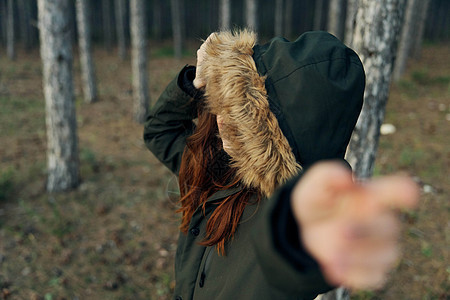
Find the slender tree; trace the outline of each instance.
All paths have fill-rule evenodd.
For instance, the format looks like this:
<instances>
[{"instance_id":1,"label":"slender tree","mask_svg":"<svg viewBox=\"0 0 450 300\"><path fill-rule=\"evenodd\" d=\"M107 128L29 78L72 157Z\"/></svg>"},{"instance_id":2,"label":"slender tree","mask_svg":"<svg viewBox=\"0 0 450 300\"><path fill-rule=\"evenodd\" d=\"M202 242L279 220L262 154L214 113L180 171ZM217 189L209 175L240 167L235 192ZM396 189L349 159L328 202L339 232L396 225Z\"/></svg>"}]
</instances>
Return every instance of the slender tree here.
<instances>
[{"instance_id":1,"label":"slender tree","mask_svg":"<svg viewBox=\"0 0 450 300\"><path fill-rule=\"evenodd\" d=\"M92 59L91 46L91 28L90 19L88 15L88 0L76 0L76 11L78 34L78 38L80 59L82 83L84 94L84 98L87 103L95 102L97 97L97 92L95 78L94 64Z\"/></svg>"},{"instance_id":2,"label":"slender tree","mask_svg":"<svg viewBox=\"0 0 450 300\"><path fill-rule=\"evenodd\" d=\"M15 60L16 56L15 47L15 34L14 25L15 27L14 20L14 1L12 0L7 0L7 54L10 60Z\"/></svg>"},{"instance_id":3,"label":"slender tree","mask_svg":"<svg viewBox=\"0 0 450 300\"><path fill-rule=\"evenodd\" d=\"M142 123L144 122L148 111L149 100L148 85L147 59L146 55L147 43L146 37L145 0L130 0L131 32L132 58L132 77L133 87L134 109L134 117L137 122Z\"/></svg>"},{"instance_id":4,"label":"slender tree","mask_svg":"<svg viewBox=\"0 0 450 300\"><path fill-rule=\"evenodd\" d=\"M43 66L43 83L46 107L47 148L48 170L47 190L51 192L68 190L77 186L79 182L79 168L77 144L76 121L72 77L72 64L73 58L71 44L69 9L70 0L38 0L38 22L40 34L40 49Z\"/></svg>"},{"instance_id":5,"label":"slender tree","mask_svg":"<svg viewBox=\"0 0 450 300\"><path fill-rule=\"evenodd\" d=\"M276 0L275 3L275 17L274 32L275 36L282 36L283 34L283 0Z\"/></svg>"},{"instance_id":6,"label":"slender tree","mask_svg":"<svg viewBox=\"0 0 450 300\"><path fill-rule=\"evenodd\" d=\"M7 7L6 0L0 0L0 15L1 35L2 35L1 38L2 44L6 46L7 44L7 20Z\"/></svg>"},{"instance_id":7,"label":"slender tree","mask_svg":"<svg viewBox=\"0 0 450 300\"><path fill-rule=\"evenodd\" d=\"M347 45L351 45L353 37L355 24L356 22L356 15L358 10L359 4L359 0L347 0L347 9L345 25L345 35L344 40Z\"/></svg>"},{"instance_id":8,"label":"slender tree","mask_svg":"<svg viewBox=\"0 0 450 300\"><path fill-rule=\"evenodd\" d=\"M314 14L314 20L313 29L316 30L322 30L322 20L323 4L324 0L317 0L313 3L315 3Z\"/></svg>"},{"instance_id":9,"label":"slender tree","mask_svg":"<svg viewBox=\"0 0 450 300\"><path fill-rule=\"evenodd\" d=\"M30 6L29 8L30 2L27 0L19 0L17 6L19 14L19 15L20 37L23 45L26 49L29 49L31 45L30 38Z\"/></svg>"},{"instance_id":10,"label":"slender tree","mask_svg":"<svg viewBox=\"0 0 450 300\"><path fill-rule=\"evenodd\" d=\"M388 97L398 39L400 32L405 4L405 0L360 0L354 29L352 46L359 55L365 67L366 75L366 87L364 99L364 105L349 146L348 160L358 178L365 179L372 175L379 137L379 129L384 119L385 109Z\"/></svg>"},{"instance_id":11,"label":"slender tree","mask_svg":"<svg viewBox=\"0 0 450 300\"><path fill-rule=\"evenodd\" d=\"M337 37L342 40L344 35L344 18L345 14L344 9L344 0L331 0L330 3L328 13L328 31Z\"/></svg>"},{"instance_id":12,"label":"slender tree","mask_svg":"<svg viewBox=\"0 0 450 300\"><path fill-rule=\"evenodd\" d=\"M162 25L162 7L161 0L154 0L153 3L153 7L152 12L153 10L152 19L152 33L155 39L161 39L162 35L161 29Z\"/></svg>"},{"instance_id":13,"label":"slender tree","mask_svg":"<svg viewBox=\"0 0 450 300\"><path fill-rule=\"evenodd\" d=\"M419 15L420 3L418 2L423 2L423 0L408 0L407 3L406 12L401 32L397 54L397 56L394 67L393 76L394 81L398 81L405 72L407 63L411 53L414 40L414 36L418 33L416 31L418 26L417 22L419 19Z\"/></svg>"},{"instance_id":14,"label":"slender tree","mask_svg":"<svg viewBox=\"0 0 450 300\"><path fill-rule=\"evenodd\" d=\"M257 0L246 0L245 2L246 22L247 27L257 31Z\"/></svg>"},{"instance_id":15,"label":"slender tree","mask_svg":"<svg viewBox=\"0 0 450 300\"><path fill-rule=\"evenodd\" d=\"M113 39L113 33L111 15L111 1L109 0L102 0L101 5L102 3L102 18L103 30L104 44L105 48L107 51L111 51L112 47Z\"/></svg>"},{"instance_id":16,"label":"slender tree","mask_svg":"<svg viewBox=\"0 0 450 300\"><path fill-rule=\"evenodd\" d=\"M431 1L429 0L424 0L419 2L419 16L417 22L417 28L415 36L414 34L414 39L412 49L412 57L416 59L419 59L421 55L422 46L425 28L426 21L429 9L429 6Z\"/></svg>"},{"instance_id":17,"label":"slender tree","mask_svg":"<svg viewBox=\"0 0 450 300\"><path fill-rule=\"evenodd\" d=\"M174 48L174 52L175 58L180 59L182 55L183 43L182 28L181 19L182 21L181 14L181 10L180 1L182 0L171 0L172 25L173 35Z\"/></svg>"},{"instance_id":18,"label":"slender tree","mask_svg":"<svg viewBox=\"0 0 450 300\"><path fill-rule=\"evenodd\" d=\"M230 28L231 10L230 4L230 0L220 0L219 22L219 26L221 30L225 30Z\"/></svg>"},{"instance_id":19,"label":"slender tree","mask_svg":"<svg viewBox=\"0 0 450 300\"><path fill-rule=\"evenodd\" d=\"M287 37L291 37L292 33L292 28L293 12L294 14L293 7L293 0L285 0L285 14L284 31L284 35Z\"/></svg>"},{"instance_id":20,"label":"slender tree","mask_svg":"<svg viewBox=\"0 0 450 300\"><path fill-rule=\"evenodd\" d=\"M117 37L118 47L118 51L119 57L123 60L125 60L127 55L126 48L125 26L125 0L114 0L115 2L115 9L116 25Z\"/></svg>"}]
</instances>

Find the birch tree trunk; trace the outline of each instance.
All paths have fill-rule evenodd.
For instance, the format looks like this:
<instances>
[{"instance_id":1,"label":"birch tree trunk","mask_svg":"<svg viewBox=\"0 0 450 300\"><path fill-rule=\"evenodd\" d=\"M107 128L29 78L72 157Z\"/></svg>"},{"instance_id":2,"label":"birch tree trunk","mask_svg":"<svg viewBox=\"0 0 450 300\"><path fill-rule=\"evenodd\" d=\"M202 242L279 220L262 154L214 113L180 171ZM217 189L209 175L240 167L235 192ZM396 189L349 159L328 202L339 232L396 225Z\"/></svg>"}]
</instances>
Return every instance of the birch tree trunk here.
<instances>
[{"instance_id":1,"label":"birch tree trunk","mask_svg":"<svg viewBox=\"0 0 450 300\"><path fill-rule=\"evenodd\" d=\"M329 32L334 35L338 38L342 40L344 35L344 22L343 24L344 16L344 1L342 0L331 0L330 3L328 14L328 25L327 27Z\"/></svg>"},{"instance_id":2,"label":"birch tree trunk","mask_svg":"<svg viewBox=\"0 0 450 300\"><path fill-rule=\"evenodd\" d=\"M352 42L352 47L359 55L365 68L366 76L366 87L363 107L350 143L347 158L358 178L365 179L372 175L379 137L379 129L384 119L385 109L388 97L390 84L397 46L397 42L400 32L405 4L405 0L359 0L360 4L358 8Z\"/></svg>"},{"instance_id":3,"label":"birch tree trunk","mask_svg":"<svg viewBox=\"0 0 450 300\"><path fill-rule=\"evenodd\" d=\"M222 30L226 30L230 28L231 13L230 0L220 0L220 4L219 21L219 29Z\"/></svg>"},{"instance_id":4,"label":"birch tree trunk","mask_svg":"<svg viewBox=\"0 0 450 300\"><path fill-rule=\"evenodd\" d=\"M274 32L275 36L282 36L283 34L282 30L283 20L283 0L276 0L275 3L275 17Z\"/></svg>"},{"instance_id":5,"label":"birch tree trunk","mask_svg":"<svg viewBox=\"0 0 450 300\"><path fill-rule=\"evenodd\" d=\"M14 19L14 1L12 0L7 0L7 55L9 59L14 60L15 60L16 56L15 49L15 40Z\"/></svg>"},{"instance_id":6,"label":"birch tree trunk","mask_svg":"<svg viewBox=\"0 0 450 300\"><path fill-rule=\"evenodd\" d=\"M174 50L174 54L176 59L180 59L182 55L183 43L181 19L181 13L180 0L171 0L172 25L173 34Z\"/></svg>"},{"instance_id":7,"label":"birch tree trunk","mask_svg":"<svg viewBox=\"0 0 450 300\"><path fill-rule=\"evenodd\" d=\"M414 39L414 37L417 33L416 28L417 30L416 23L418 19L420 4L419 2L423 2L423 0L408 0L407 2L405 18L402 27L401 34L398 47L397 56L394 67L393 76L394 81L398 81L404 73L411 53Z\"/></svg>"},{"instance_id":8,"label":"birch tree trunk","mask_svg":"<svg viewBox=\"0 0 450 300\"><path fill-rule=\"evenodd\" d=\"M256 0L246 0L245 2L246 22L247 27L255 31L257 31L257 5Z\"/></svg>"},{"instance_id":9,"label":"birch tree trunk","mask_svg":"<svg viewBox=\"0 0 450 300\"><path fill-rule=\"evenodd\" d=\"M119 56L122 60L125 60L127 55L126 51L125 24L125 0L115 0L115 7L116 27L118 48L118 52Z\"/></svg>"},{"instance_id":10,"label":"birch tree trunk","mask_svg":"<svg viewBox=\"0 0 450 300\"><path fill-rule=\"evenodd\" d=\"M145 0L131 0L130 3L131 27L132 62L132 77L133 87L134 109L134 117L137 122L142 123L144 122L148 111L149 100L148 87L148 77L146 51L147 46L146 33L145 10Z\"/></svg>"},{"instance_id":11,"label":"birch tree trunk","mask_svg":"<svg viewBox=\"0 0 450 300\"><path fill-rule=\"evenodd\" d=\"M76 0L76 13L78 33L78 37L80 60L82 83L84 94L84 98L85 102L90 103L95 102L97 97L97 92L96 87L94 67L91 50L91 27L90 20L88 16L88 0Z\"/></svg>"},{"instance_id":12,"label":"birch tree trunk","mask_svg":"<svg viewBox=\"0 0 450 300\"><path fill-rule=\"evenodd\" d=\"M314 16L314 20L313 29L316 30L321 30L322 28L322 20L323 2L325 0L317 0L315 1Z\"/></svg>"},{"instance_id":13,"label":"birch tree trunk","mask_svg":"<svg viewBox=\"0 0 450 300\"><path fill-rule=\"evenodd\" d=\"M354 32L354 28L356 24L356 15L358 10L359 4L359 0L347 0L347 8L345 26L345 35L344 39L346 45L352 45L352 41Z\"/></svg>"},{"instance_id":14,"label":"birch tree trunk","mask_svg":"<svg viewBox=\"0 0 450 300\"><path fill-rule=\"evenodd\" d=\"M111 51L112 47L113 38L113 34L111 18L111 1L109 0L102 0L102 13L103 31L104 43L105 49L109 52Z\"/></svg>"},{"instance_id":15,"label":"birch tree trunk","mask_svg":"<svg viewBox=\"0 0 450 300\"><path fill-rule=\"evenodd\" d=\"M51 192L62 191L76 187L79 182L79 168L77 144L76 122L72 78L72 55L69 10L69 0L38 0L38 22L40 34L40 49L43 66L43 84L46 106L47 149L48 171L47 190Z\"/></svg>"},{"instance_id":16,"label":"birch tree trunk","mask_svg":"<svg viewBox=\"0 0 450 300\"><path fill-rule=\"evenodd\" d=\"M411 56L416 59L418 59L421 57L421 53L424 33L425 29L426 20L428 15L429 7L431 1L429 0L424 0L419 2L419 13L417 28L412 47L412 52Z\"/></svg>"}]
</instances>

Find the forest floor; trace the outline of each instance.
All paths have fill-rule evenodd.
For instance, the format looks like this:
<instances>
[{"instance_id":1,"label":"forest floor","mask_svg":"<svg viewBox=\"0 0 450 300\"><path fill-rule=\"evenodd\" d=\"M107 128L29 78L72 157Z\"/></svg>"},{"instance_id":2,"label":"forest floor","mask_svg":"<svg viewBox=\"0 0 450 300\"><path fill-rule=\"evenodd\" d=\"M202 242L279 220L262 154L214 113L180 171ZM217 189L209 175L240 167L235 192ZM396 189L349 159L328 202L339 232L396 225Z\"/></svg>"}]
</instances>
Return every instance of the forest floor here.
<instances>
[{"instance_id":1,"label":"forest floor","mask_svg":"<svg viewBox=\"0 0 450 300\"><path fill-rule=\"evenodd\" d=\"M16 62L8 61L3 53L0 58L0 299L169 299L174 286L174 256L178 234L177 195L176 178L146 150L142 138L143 127L133 121L130 61L120 61L116 54L97 49L94 54L100 99L94 104L83 103L80 85L80 67L76 56L74 63L74 76L82 183L78 189L67 193L47 194L45 190L46 170L46 143L44 103L39 52L35 50L30 53L19 52ZM353 293L352 299L450 299L450 226L449 215L450 177L450 74L449 45L427 45L423 50L423 59L412 63L403 79L392 87L385 122L396 126L395 134L381 136L375 175L404 171L415 177L422 187L421 203L416 211L404 214L402 219L406 226L401 240L404 254L383 289L374 292L362 291ZM149 64L151 100L153 104L164 87L186 63L195 63L193 49L181 60L171 59L169 49L161 46L152 51Z\"/></svg>"}]
</instances>

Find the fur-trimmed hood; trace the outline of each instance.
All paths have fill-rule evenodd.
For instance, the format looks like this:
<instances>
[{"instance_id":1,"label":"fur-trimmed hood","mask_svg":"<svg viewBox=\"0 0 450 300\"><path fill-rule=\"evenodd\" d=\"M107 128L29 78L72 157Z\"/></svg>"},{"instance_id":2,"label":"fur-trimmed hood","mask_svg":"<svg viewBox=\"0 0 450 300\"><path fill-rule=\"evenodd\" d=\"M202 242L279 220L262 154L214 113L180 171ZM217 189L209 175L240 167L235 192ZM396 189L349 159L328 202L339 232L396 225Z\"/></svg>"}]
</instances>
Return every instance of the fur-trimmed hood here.
<instances>
[{"instance_id":1,"label":"fur-trimmed hood","mask_svg":"<svg viewBox=\"0 0 450 300\"><path fill-rule=\"evenodd\" d=\"M206 54L203 63L206 81L205 98L211 113L222 116L224 123L224 129L221 134L229 143L228 153L244 185L260 189L266 195L270 195L276 187L298 173L301 169L323 159L343 159L347 145L361 109L365 82L364 70L358 56L333 36L324 32L313 32L305 33L293 42L279 37L264 45L256 45L256 34L246 30L235 32L221 32L213 34L205 45Z\"/></svg>"}]
</instances>

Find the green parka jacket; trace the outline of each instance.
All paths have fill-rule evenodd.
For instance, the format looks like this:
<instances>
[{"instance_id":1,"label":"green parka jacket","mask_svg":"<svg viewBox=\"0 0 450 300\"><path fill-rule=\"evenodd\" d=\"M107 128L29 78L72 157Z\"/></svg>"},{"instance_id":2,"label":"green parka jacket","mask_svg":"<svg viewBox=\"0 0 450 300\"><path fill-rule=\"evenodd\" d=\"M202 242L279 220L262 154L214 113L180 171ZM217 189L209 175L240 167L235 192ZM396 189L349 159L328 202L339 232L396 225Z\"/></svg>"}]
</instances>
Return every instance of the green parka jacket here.
<instances>
[{"instance_id":1,"label":"green parka jacket","mask_svg":"<svg viewBox=\"0 0 450 300\"><path fill-rule=\"evenodd\" d=\"M293 42L278 38L265 45L257 45L254 35L246 30L233 34L228 32L216 34L209 43L204 66L207 82L203 100L195 100L188 93L185 82L193 79L192 69L186 68L167 87L149 113L144 132L144 139L147 146L161 162L178 175L186 140L195 130L196 101L207 101L211 113L224 115L227 126L240 137L231 139L231 150L227 151L243 179L238 186L217 192L209 198L205 211L198 207L191 220L188 234L180 234L176 256L175 270L176 280L174 299L311 299L331 289L322 276L319 266L300 245L297 226L292 216L289 202L291 190L305 168L322 159L342 159L361 108L365 80L362 65L356 54L332 36L323 32L306 33ZM205 247L197 244L203 239L208 218L220 200L246 187L260 188L266 197L258 204L247 205L233 239L226 244L226 256L219 256L214 247Z\"/></svg>"}]
</instances>

